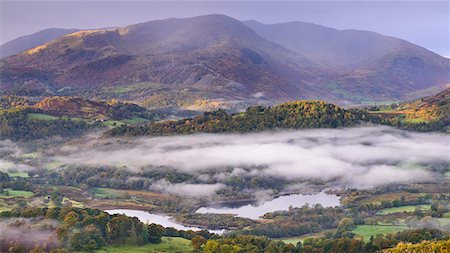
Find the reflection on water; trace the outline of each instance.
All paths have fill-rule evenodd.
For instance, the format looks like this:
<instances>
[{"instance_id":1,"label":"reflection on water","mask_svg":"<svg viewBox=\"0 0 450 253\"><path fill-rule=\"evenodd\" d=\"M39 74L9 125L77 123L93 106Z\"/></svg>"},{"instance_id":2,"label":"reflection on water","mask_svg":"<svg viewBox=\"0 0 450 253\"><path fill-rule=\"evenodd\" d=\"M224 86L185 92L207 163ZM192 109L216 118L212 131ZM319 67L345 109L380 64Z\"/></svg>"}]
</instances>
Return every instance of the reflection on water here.
<instances>
[{"instance_id":1,"label":"reflection on water","mask_svg":"<svg viewBox=\"0 0 450 253\"><path fill-rule=\"evenodd\" d=\"M113 215L114 214L123 214L130 217L136 217L142 222L149 224L153 223L161 225L164 227L172 227L178 230L189 230L198 231L202 229L198 227L188 227L177 223L171 220L173 218L169 216L158 215L149 213L145 211L138 210L124 209L116 209L114 210L104 210L109 214ZM222 234L225 231L221 230L208 230L212 233Z\"/></svg>"},{"instance_id":2,"label":"reflection on water","mask_svg":"<svg viewBox=\"0 0 450 253\"><path fill-rule=\"evenodd\" d=\"M282 210L288 210L289 206L296 207L300 207L306 204L313 205L320 204L324 207L330 207L339 206L339 197L335 195L332 195L322 192L317 194L311 195L294 194L285 196L278 197L272 200L263 203L258 205L252 204L243 205L238 207L217 206L203 207L195 211L198 213L208 213L231 214L235 214L240 217L255 219L257 219L261 216L266 213L271 212Z\"/></svg>"}]
</instances>

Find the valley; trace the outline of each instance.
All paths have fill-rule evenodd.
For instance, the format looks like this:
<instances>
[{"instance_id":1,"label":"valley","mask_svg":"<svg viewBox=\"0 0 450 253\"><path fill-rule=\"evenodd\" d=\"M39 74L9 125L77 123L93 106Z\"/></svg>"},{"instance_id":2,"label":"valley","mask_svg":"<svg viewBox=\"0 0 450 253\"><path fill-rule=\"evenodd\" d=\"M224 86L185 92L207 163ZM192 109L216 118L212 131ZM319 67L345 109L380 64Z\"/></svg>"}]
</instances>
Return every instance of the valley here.
<instances>
[{"instance_id":1,"label":"valley","mask_svg":"<svg viewBox=\"0 0 450 253\"><path fill-rule=\"evenodd\" d=\"M17 253L147 252L218 253L348 253L447 252L450 248L450 59L404 39L366 30L338 29L307 22L283 20L278 23L267 23L210 12L200 15L176 15L172 18L142 19L105 25L57 26L16 38L0 46L0 252ZM188 1L178 7L188 13ZM129 5L146 5L143 1ZM126 20L126 14L115 17ZM149 15L159 11L146 10Z\"/></svg>"},{"instance_id":2,"label":"valley","mask_svg":"<svg viewBox=\"0 0 450 253\"><path fill-rule=\"evenodd\" d=\"M299 101L271 107L251 107L240 113L232 114L219 110L180 120L163 119L170 116L120 101L100 102L72 97L54 97L32 102L25 97L3 97L4 113L23 110L30 122L53 124L62 121L70 126L82 122L89 126L74 136L57 137L58 132L49 135L17 138L13 141L2 139L0 167L1 173L0 216L5 217L38 217L40 212L73 210L78 213L90 208L103 210L113 219L121 214L136 218L143 224L154 223L165 228L159 233L162 242L153 246L135 246L127 240L126 246L101 247L109 244L99 241L91 247L103 250L123 250L127 247L135 251L165 248L186 248L195 251L189 240L199 235L207 241L202 243L204 252L216 238L244 238L248 236L266 236L280 247L313 251L317 240L338 240L349 237L357 252L363 248L370 252L396 245L397 241L392 235L409 238L407 232L433 234L429 239L445 238L450 223L449 190L449 166L446 127L439 132L418 132L403 130L401 125L382 126L377 123L389 124L385 117L385 108L345 109L319 101ZM441 122L448 115L446 93L436 95L442 103L430 98L421 99L434 110L416 110L437 115L429 121L414 124L429 124L434 120ZM89 249L85 246L77 246L70 236L67 242L74 249ZM125 121L136 117L146 118L145 121ZM115 114L108 113L113 105ZM397 106L403 108L416 103ZM120 124L107 124L110 120Z\"/></svg>"}]
</instances>

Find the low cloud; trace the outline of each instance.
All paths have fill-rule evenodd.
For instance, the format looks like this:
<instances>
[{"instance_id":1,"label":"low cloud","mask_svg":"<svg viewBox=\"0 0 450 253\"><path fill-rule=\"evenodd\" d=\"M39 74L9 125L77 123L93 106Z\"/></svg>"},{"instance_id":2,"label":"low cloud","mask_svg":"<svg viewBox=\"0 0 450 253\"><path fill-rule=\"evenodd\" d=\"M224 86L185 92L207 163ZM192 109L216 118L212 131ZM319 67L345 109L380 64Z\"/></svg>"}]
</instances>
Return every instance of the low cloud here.
<instances>
[{"instance_id":1,"label":"low cloud","mask_svg":"<svg viewBox=\"0 0 450 253\"><path fill-rule=\"evenodd\" d=\"M58 246L57 236L56 231L55 232L57 223L52 220L29 219L17 218L13 218L11 219L3 219L0 223L0 246L4 243L5 245L10 244L18 243L24 247L33 248L37 244L43 245L44 244L51 248L54 248Z\"/></svg>"},{"instance_id":2,"label":"low cloud","mask_svg":"<svg viewBox=\"0 0 450 253\"><path fill-rule=\"evenodd\" d=\"M205 134L182 136L109 139L98 139L82 145L66 145L60 154L54 156L54 160L69 164L80 164L94 166L123 166L137 171L146 166L161 166L173 168L186 173L197 174L199 179L204 182L212 178L220 182L231 176L248 175L268 176L301 181L312 179L338 182L346 186L359 187L374 186L389 183L398 183L415 182L433 179L433 173L426 169L429 164L435 162L450 163L449 152L448 134L407 132L387 127L362 127L358 128L334 129L317 129L249 134ZM219 190L223 185L215 185L213 189L205 185L175 184L169 186L172 192L188 192L192 189L200 193Z\"/></svg>"},{"instance_id":3,"label":"low cloud","mask_svg":"<svg viewBox=\"0 0 450 253\"><path fill-rule=\"evenodd\" d=\"M200 197L212 196L219 190L225 188L225 185L220 183L212 184L198 184L178 183L174 184L164 179L158 181L151 185L150 189L153 190L170 194L183 196Z\"/></svg>"}]
</instances>

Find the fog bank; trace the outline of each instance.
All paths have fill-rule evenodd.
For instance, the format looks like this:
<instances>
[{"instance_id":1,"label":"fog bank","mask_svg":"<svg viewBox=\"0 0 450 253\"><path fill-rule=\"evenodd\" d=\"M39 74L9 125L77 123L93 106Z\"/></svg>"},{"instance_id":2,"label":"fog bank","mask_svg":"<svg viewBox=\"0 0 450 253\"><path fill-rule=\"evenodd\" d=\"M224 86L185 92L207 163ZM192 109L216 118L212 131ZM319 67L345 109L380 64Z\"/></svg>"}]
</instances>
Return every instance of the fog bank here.
<instances>
[{"instance_id":1,"label":"fog bank","mask_svg":"<svg viewBox=\"0 0 450 253\"><path fill-rule=\"evenodd\" d=\"M338 182L347 186L362 187L374 186L389 183L401 183L431 180L433 175L427 168L431 162L450 162L449 153L449 135L436 133L419 133L403 131L387 127L378 126L340 129L317 129L249 134L206 134L182 136L109 139L97 139L81 144L65 145L53 159L68 164L79 164L91 166L124 166L132 170L138 170L145 166L163 166L198 175L200 179L205 177L204 173L214 171L217 178L233 175L247 175L270 176L288 179L302 180L315 179ZM163 181L152 187L170 189L180 192L199 192L216 191L224 186L220 184L196 187L188 184L169 185Z\"/></svg>"}]
</instances>

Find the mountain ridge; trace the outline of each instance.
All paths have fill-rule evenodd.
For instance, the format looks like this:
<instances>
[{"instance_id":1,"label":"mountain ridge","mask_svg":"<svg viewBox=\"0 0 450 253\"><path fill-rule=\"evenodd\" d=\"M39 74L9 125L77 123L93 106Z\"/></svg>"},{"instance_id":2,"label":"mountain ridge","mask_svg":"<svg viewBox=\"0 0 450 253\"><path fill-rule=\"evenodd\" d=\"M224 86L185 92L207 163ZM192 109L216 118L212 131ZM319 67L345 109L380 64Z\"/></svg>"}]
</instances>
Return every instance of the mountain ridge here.
<instances>
[{"instance_id":1,"label":"mountain ridge","mask_svg":"<svg viewBox=\"0 0 450 253\"><path fill-rule=\"evenodd\" d=\"M159 106L151 101L172 101L174 106L187 103L179 100L185 97L192 104L201 100L237 102L244 101L249 105L263 102L272 104L300 99L324 99L341 104L356 103L366 100L377 100L404 99L411 93L450 83L448 60L405 41L370 32L350 31L350 35L361 39L348 45L348 34L341 35L339 30L318 25L292 21L288 26L304 26L316 32L291 32L293 38L283 38L291 28L279 29L279 39L267 35L267 26L273 30L272 25L256 24L249 25L249 21L242 22L224 15L217 14L186 18L156 20L118 28L79 31L59 37L47 43L13 56L0 59L0 86L3 90L13 92L22 90L38 94L57 95L82 95L93 98L108 99L116 97L137 101L150 107ZM316 55L323 49L334 51L338 60L325 60ZM309 35L311 40L302 40L303 50L291 46ZM367 46L364 42L370 40L373 35L381 41ZM135 85L147 87L138 92L127 88ZM398 50L385 51L398 43L402 45ZM317 36L326 36L321 42L311 43ZM364 53L367 48L372 48L372 53ZM338 36L333 42L327 38ZM333 45L337 45L343 50L336 50ZM363 53L353 54L355 49ZM126 93L115 92L129 89ZM264 25L265 32L261 27L250 27ZM394 40L393 44L383 42ZM279 27L286 24L273 25ZM364 36L370 34L369 39Z\"/></svg>"}]
</instances>

